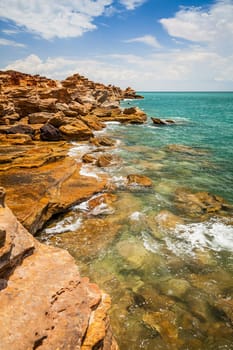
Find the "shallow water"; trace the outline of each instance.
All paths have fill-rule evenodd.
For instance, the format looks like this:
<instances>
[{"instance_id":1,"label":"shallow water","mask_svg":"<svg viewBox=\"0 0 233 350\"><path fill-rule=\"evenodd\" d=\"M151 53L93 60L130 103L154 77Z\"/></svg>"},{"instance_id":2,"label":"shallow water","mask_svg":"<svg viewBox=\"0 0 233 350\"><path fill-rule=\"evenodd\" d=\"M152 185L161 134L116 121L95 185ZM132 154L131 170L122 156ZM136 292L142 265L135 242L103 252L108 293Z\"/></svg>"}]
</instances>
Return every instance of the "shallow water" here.
<instances>
[{"instance_id":1,"label":"shallow water","mask_svg":"<svg viewBox=\"0 0 233 350\"><path fill-rule=\"evenodd\" d=\"M185 189L192 192L205 191L224 197L229 203L233 204L233 195L232 191L233 175L232 157L233 151L233 93L145 93L145 100L129 101L123 102L124 106L137 105L145 110L149 116L175 120L177 124L160 128L152 125L149 117L147 125L140 126L123 126L116 123L109 123L105 132L110 136L121 141L116 150L110 150L124 160L118 165L100 170L109 173L112 177L110 188L114 186L117 199L111 203L103 203L91 209L86 202L71 208L70 212L50 223L43 231L40 240L68 249L77 261L82 274L88 276L112 296L111 323L121 350L153 349L208 350L233 349L233 304L232 300L233 288L233 219L229 209L203 215L187 205L187 209L176 197ZM125 176L133 173L142 174L150 177L153 181L153 187L148 189L137 186L127 187ZM89 146L74 144L71 155L79 160L82 154L90 151ZM98 169L92 166L84 167L81 174L90 174L98 179ZM185 147L171 147L174 143Z\"/></svg>"}]
</instances>

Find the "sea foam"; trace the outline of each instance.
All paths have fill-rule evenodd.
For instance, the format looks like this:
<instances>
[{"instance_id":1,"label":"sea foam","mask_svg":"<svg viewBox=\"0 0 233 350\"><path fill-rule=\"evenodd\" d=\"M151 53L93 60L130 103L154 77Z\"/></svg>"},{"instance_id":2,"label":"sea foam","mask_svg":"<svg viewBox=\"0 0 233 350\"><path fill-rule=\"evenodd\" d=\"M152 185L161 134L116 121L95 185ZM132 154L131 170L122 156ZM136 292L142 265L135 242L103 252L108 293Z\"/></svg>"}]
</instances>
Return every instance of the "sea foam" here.
<instances>
[{"instance_id":1,"label":"sea foam","mask_svg":"<svg viewBox=\"0 0 233 350\"><path fill-rule=\"evenodd\" d=\"M165 239L168 248L178 255L185 254L195 254L195 249L203 250L208 249L215 251L220 251L224 250L233 252L233 227L223 220L215 219L206 222L189 224L185 225L179 225L178 224L171 237L170 236Z\"/></svg>"}]
</instances>

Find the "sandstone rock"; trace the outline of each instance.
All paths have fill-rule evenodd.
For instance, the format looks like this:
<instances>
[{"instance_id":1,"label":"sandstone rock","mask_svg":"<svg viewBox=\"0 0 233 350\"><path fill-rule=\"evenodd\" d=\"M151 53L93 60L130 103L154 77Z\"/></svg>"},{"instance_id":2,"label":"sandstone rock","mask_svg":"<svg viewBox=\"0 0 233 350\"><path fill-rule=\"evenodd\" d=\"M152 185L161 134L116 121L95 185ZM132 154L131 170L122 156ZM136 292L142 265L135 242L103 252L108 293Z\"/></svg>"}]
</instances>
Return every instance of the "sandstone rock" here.
<instances>
[{"instance_id":1,"label":"sandstone rock","mask_svg":"<svg viewBox=\"0 0 233 350\"><path fill-rule=\"evenodd\" d=\"M189 190L183 189L178 189L175 194L175 203L178 209L187 214L191 216L210 215L217 213L221 213L221 211L231 211L232 207L222 198L220 196L216 196L206 192L201 192L193 193Z\"/></svg>"},{"instance_id":2,"label":"sandstone rock","mask_svg":"<svg viewBox=\"0 0 233 350\"><path fill-rule=\"evenodd\" d=\"M90 139L90 142L96 146L101 146L110 147L115 146L116 142L116 141L108 137L95 137Z\"/></svg>"},{"instance_id":3,"label":"sandstone rock","mask_svg":"<svg viewBox=\"0 0 233 350\"><path fill-rule=\"evenodd\" d=\"M166 147L169 152L173 152L182 153L190 155L205 155L207 152L205 150L197 149L199 148L194 148L189 146L176 144L171 144Z\"/></svg>"},{"instance_id":4,"label":"sandstone rock","mask_svg":"<svg viewBox=\"0 0 233 350\"><path fill-rule=\"evenodd\" d=\"M90 116L86 115L88 116L80 117L80 118L87 126L93 130L94 130L98 131L104 129L106 125L99 120L96 116L92 116L88 115Z\"/></svg>"},{"instance_id":5,"label":"sandstone rock","mask_svg":"<svg viewBox=\"0 0 233 350\"><path fill-rule=\"evenodd\" d=\"M171 311L167 310L162 310L158 312L149 312L143 315L143 321L149 326L160 334L165 343L170 345L171 349L177 349L182 345L182 341L179 338L178 328L176 324L176 318L175 314Z\"/></svg>"},{"instance_id":6,"label":"sandstone rock","mask_svg":"<svg viewBox=\"0 0 233 350\"><path fill-rule=\"evenodd\" d=\"M131 174L127 176L127 182L129 186L136 186L151 187L152 185L152 180L149 178L143 175L135 174Z\"/></svg>"},{"instance_id":7,"label":"sandstone rock","mask_svg":"<svg viewBox=\"0 0 233 350\"><path fill-rule=\"evenodd\" d=\"M95 350L97 345L102 344L102 349L109 350L117 350L118 348L110 327L107 312L110 306L110 300L108 296L99 290L96 284L91 284L87 278L81 278L73 258L65 251L55 248L41 245L17 222L11 211L7 208L0 208L0 222L6 232L6 252L10 251L10 257L1 254L1 273L4 273L2 281L6 282L0 292L0 318L1 326L0 333L2 349L32 350L39 347L43 350L58 349L76 349ZM2 268L2 264L8 259L14 267L9 277Z\"/></svg>"},{"instance_id":8,"label":"sandstone rock","mask_svg":"<svg viewBox=\"0 0 233 350\"><path fill-rule=\"evenodd\" d=\"M56 213L62 212L66 210L71 206L77 203L81 200L84 200L104 189L106 182L105 176L101 176L97 179L92 177L82 176L79 174L80 168L75 161L70 158L60 159L55 155L48 164L44 163L44 155L35 148L35 155L42 158L38 162L39 166L30 168L30 161L26 173L24 167L20 168L20 162L17 168L10 168L8 171L0 172L0 181L4 186L8 194L7 201L8 206L12 209L19 220L33 235ZM48 151L45 150L45 156Z\"/></svg>"},{"instance_id":9,"label":"sandstone rock","mask_svg":"<svg viewBox=\"0 0 233 350\"><path fill-rule=\"evenodd\" d=\"M38 113L33 113L28 115L29 124L43 124L49 121L49 120L53 115L53 113L43 112L36 112Z\"/></svg>"},{"instance_id":10,"label":"sandstone rock","mask_svg":"<svg viewBox=\"0 0 233 350\"><path fill-rule=\"evenodd\" d=\"M162 293L168 296L171 296L182 300L182 299L185 295L190 289L191 287L188 281L187 281L183 279L172 278L170 279L165 281L161 281L159 285L159 287Z\"/></svg>"},{"instance_id":11,"label":"sandstone rock","mask_svg":"<svg viewBox=\"0 0 233 350\"><path fill-rule=\"evenodd\" d=\"M41 136L41 140L46 141L58 141L62 139L62 135L58 129L52 125L48 123L41 127L40 132Z\"/></svg>"},{"instance_id":12,"label":"sandstone rock","mask_svg":"<svg viewBox=\"0 0 233 350\"><path fill-rule=\"evenodd\" d=\"M109 193L104 193L88 201L88 205L89 209L93 210L93 209L102 204L113 205L111 204L117 200L117 196L113 194Z\"/></svg>"},{"instance_id":13,"label":"sandstone rock","mask_svg":"<svg viewBox=\"0 0 233 350\"><path fill-rule=\"evenodd\" d=\"M222 298L218 300L217 300L214 305L215 307L216 308L226 316L226 318L228 318L233 325L233 300L229 298Z\"/></svg>"},{"instance_id":14,"label":"sandstone rock","mask_svg":"<svg viewBox=\"0 0 233 350\"><path fill-rule=\"evenodd\" d=\"M0 208L1 237L0 256L0 277L6 276L10 273L15 266L21 263L25 256L32 254L35 247L34 239L27 232L21 224L17 222L14 216L9 208L5 208L5 203L4 205L2 201ZM3 191L1 188L1 194Z\"/></svg>"},{"instance_id":15,"label":"sandstone rock","mask_svg":"<svg viewBox=\"0 0 233 350\"><path fill-rule=\"evenodd\" d=\"M164 120L157 118L153 118L152 116L151 120L153 121L153 124L161 126L162 124L162 126L172 124L176 123L175 122L171 120Z\"/></svg>"},{"instance_id":16,"label":"sandstone rock","mask_svg":"<svg viewBox=\"0 0 233 350\"><path fill-rule=\"evenodd\" d=\"M170 212L166 210L161 210L155 218L156 223L161 227L167 229L174 229L177 225L184 224L184 220L178 216L177 216Z\"/></svg>"},{"instance_id":17,"label":"sandstone rock","mask_svg":"<svg viewBox=\"0 0 233 350\"><path fill-rule=\"evenodd\" d=\"M113 161L113 159L114 159L112 155L108 153L103 153L103 154L99 156L97 160L96 165L100 167L107 167L111 165Z\"/></svg>"},{"instance_id":18,"label":"sandstone rock","mask_svg":"<svg viewBox=\"0 0 233 350\"><path fill-rule=\"evenodd\" d=\"M26 134L31 136L32 137L34 136L35 132L33 128L28 125L25 125L19 124L14 126L13 126L10 128L6 130L6 134Z\"/></svg>"},{"instance_id":19,"label":"sandstone rock","mask_svg":"<svg viewBox=\"0 0 233 350\"><path fill-rule=\"evenodd\" d=\"M91 153L88 153L82 156L82 161L85 163L95 163L97 159L96 156Z\"/></svg>"},{"instance_id":20,"label":"sandstone rock","mask_svg":"<svg viewBox=\"0 0 233 350\"><path fill-rule=\"evenodd\" d=\"M88 140L93 136L93 134L90 128L80 120L78 120L74 123L71 124L73 125L64 125L59 128L60 131L65 138L65 139L70 140L77 140L81 141Z\"/></svg>"}]
</instances>

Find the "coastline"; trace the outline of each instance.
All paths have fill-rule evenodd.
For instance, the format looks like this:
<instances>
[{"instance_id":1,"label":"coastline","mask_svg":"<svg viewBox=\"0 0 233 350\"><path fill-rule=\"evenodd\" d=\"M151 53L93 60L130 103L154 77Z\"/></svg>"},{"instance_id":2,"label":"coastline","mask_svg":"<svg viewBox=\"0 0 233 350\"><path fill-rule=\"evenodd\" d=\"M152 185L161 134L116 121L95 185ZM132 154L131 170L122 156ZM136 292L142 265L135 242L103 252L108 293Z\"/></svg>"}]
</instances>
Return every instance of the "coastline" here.
<instances>
[{"instance_id":1,"label":"coastline","mask_svg":"<svg viewBox=\"0 0 233 350\"><path fill-rule=\"evenodd\" d=\"M114 141L108 138L94 137L93 131L104 129L104 121L114 120L125 123L143 123L147 118L139 109L121 110L118 101L124 97L136 98L135 92L129 88L123 91L118 88L92 82L77 74L62 82L12 71L0 73L1 89L1 122L0 129L1 151L0 161L1 165L0 178L2 198L0 210L1 238L1 301L0 306L2 318L1 341L1 349L35 349L39 347L43 349L89 349L100 348L106 350L114 350L118 349L109 324L108 312L111 302L108 296L86 278L81 278L73 258L65 251L41 244L31 236L36 234L53 215L67 211L70 207L107 189L107 178L104 174L97 179L81 172L82 160L77 163L69 154L72 141L89 142L102 150L98 159L90 160L98 163L100 167L112 161L103 150L114 145ZM24 326L20 325L23 318Z\"/></svg>"}]
</instances>

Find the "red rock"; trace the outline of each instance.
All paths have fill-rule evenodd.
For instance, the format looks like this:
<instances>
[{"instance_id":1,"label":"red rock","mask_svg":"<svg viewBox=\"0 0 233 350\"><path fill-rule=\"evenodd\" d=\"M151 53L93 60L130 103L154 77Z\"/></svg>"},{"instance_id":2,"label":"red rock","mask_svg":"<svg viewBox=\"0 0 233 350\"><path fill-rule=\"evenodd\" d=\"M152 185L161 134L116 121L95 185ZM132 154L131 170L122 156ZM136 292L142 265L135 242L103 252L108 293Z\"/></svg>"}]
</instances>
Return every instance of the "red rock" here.
<instances>
[{"instance_id":1,"label":"red rock","mask_svg":"<svg viewBox=\"0 0 233 350\"><path fill-rule=\"evenodd\" d=\"M40 134L41 140L46 141L58 141L62 139L62 135L60 131L55 127L52 125L48 123L46 124L40 128Z\"/></svg>"},{"instance_id":2,"label":"red rock","mask_svg":"<svg viewBox=\"0 0 233 350\"><path fill-rule=\"evenodd\" d=\"M136 185L138 186L151 187L152 185L152 180L149 178L143 175L135 174L131 174L127 176L127 179L128 185L132 186Z\"/></svg>"}]
</instances>

